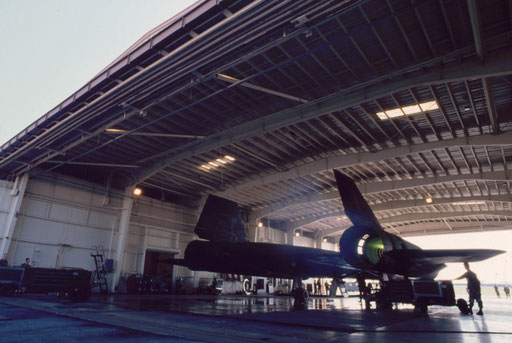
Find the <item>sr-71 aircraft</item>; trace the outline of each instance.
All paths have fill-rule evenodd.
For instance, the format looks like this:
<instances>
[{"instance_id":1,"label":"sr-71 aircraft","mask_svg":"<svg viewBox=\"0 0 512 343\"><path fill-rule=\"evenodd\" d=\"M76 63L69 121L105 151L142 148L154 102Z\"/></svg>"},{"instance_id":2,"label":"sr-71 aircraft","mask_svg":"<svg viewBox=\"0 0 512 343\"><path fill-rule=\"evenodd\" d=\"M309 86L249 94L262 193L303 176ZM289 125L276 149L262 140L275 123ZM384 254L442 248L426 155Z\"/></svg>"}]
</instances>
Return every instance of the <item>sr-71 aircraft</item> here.
<instances>
[{"instance_id":1,"label":"sr-71 aircraft","mask_svg":"<svg viewBox=\"0 0 512 343\"><path fill-rule=\"evenodd\" d=\"M185 266L192 270L245 275L294 279L303 279L314 277L344 278L361 273L376 275L390 274L413 278L433 279L446 263L459 262L472 262L484 260L504 252L499 250L483 249L451 250L424 250L405 240L384 230L352 179L334 169L336 181L346 215L354 225L343 232L339 242L340 252L278 244L249 242L246 229L237 203L226 199L211 195L207 199L195 228L195 233L204 240L195 240L189 243L185 251L184 259L173 259L171 263Z\"/></svg>"}]
</instances>

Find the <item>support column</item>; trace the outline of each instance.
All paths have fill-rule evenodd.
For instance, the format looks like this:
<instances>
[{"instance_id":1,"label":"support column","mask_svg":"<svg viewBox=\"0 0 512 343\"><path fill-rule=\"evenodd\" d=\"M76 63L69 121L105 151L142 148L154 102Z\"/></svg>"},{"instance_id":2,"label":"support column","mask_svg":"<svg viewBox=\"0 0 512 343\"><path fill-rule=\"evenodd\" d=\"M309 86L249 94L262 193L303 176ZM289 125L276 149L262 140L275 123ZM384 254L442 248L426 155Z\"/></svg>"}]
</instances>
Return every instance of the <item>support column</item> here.
<instances>
[{"instance_id":1,"label":"support column","mask_svg":"<svg viewBox=\"0 0 512 343\"><path fill-rule=\"evenodd\" d=\"M132 194L134 187L127 187L125 190L120 221L119 225L118 236L118 240L116 248L115 263L115 267L112 282L110 286L111 292L115 292L116 287L118 284L123 265L124 255L128 232L129 225L133 202Z\"/></svg>"},{"instance_id":2,"label":"support column","mask_svg":"<svg viewBox=\"0 0 512 343\"><path fill-rule=\"evenodd\" d=\"M252 212L250 213L248 217L247 230L248 238L250 242L257 242L258 234L258 228L259 218L254 217Z\"/></svg>"},{"instance_id":3,"label":"support column","mask_svg":"<svg viewBox=\"0 0 512 343\"><path fill-rule=\"evenodd\" d=\"M294 245L295 231L293 230L289 230L287 231L286 232L286 244L290 245Z\"/></svg>"},{"instance_id":4,"label":"support column","mask_svg":"<svg viewBox=\"0 0 512 343\"><path fill-rule=\"evenodd\" d=\"M144 234L142 243L141 256L138 269L139 273L142 274L144 273L145 257L147 245L147 227L144 227L143 230L144 230Z\"/></svg>"},{"instance_id":5,"label":"support column","mask_svg":"<svg viewBox=\"0 0 512 343\"><path fill-rule=\"evenodd\" d=\"M2 237L2 241L0 245L0 258L4 256L9 250L16 223L24 194L29 177L29 172L17 177L11 195L14 199L11 205L6 224Z\"/></svg>"},{"instance_id":6,"label":"support column","mask_svg":"<svg viewBox=\"0 0 512 343\"><path fill-rule=\"evenodd\" d=\"M322 234L318 233L315 237L315 248L320 249L322 249L323 238Z\"/></svg>"},{"instance_id":7,"label":"support column","mask_svg":"<svg viewBox=\"0 0 512 343\"><path fill-rule=\"evenodd\" d=\"M199 271L193 271L193 288L197 288L199 285Z\"/></svg>"}]
</instances>

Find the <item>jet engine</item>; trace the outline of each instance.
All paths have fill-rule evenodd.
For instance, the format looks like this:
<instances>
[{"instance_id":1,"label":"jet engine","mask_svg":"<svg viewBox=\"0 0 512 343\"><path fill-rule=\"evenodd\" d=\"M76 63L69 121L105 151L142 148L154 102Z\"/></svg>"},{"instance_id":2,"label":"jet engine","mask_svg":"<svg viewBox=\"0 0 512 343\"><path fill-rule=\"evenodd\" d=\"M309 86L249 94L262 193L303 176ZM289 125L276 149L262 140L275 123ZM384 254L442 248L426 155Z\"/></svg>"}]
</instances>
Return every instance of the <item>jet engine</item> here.
<instances>
[{"instance_id":1,"label":"jet engine","mask_svg":"<svg viewBox=\"0 0 512 343\"><path fill-rule=\"evenodd\" d=\"M346 230L340 238L340 253L347 263L357 268L388 273L397 273L402 274L407 273L408 265L407 261L396 261L390 252L405 249L419 249L418 247L392 234L386 232L380 228L375 228L364 226L353 226Z\"/></svg>"}]
</instances>

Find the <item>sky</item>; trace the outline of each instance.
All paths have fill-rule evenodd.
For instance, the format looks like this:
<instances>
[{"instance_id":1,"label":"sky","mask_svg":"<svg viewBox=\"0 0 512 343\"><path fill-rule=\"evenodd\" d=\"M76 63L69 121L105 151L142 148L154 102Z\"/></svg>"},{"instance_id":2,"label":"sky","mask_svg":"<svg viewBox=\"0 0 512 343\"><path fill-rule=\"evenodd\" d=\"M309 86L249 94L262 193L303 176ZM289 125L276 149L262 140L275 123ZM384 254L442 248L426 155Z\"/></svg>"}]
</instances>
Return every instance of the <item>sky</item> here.
<instances>
[{"instance_id":1,"label":"sky","mask_svg":"<svg viewBox=\"0 0 512 343\"><path fill-rule=\"evenodd\" d=\"M0 140L0 146L53 108L84 85L146 33L192 4L197 0L5 0L0 0L0 39L2 46L0 56Z\"/></svg>"},{"instance_id":2,"label":"sky","mask_svg":"<svg viewBox=\"0 0 512 343\"><path fill-rule=\"evenodd\" d=\"M76 91L114 60L146 33L192 4L195 0L39 0L0 0L0 39L2 46L0 59L0 146ZM412 237L406 239L426 249L475 248L493 248L506 250L510 252L487 261L472 264L472 268L484 283L512 282L512 254L509 246L512 241L512 230L483 233ZM465 272L461 264L451 265L440 273L439 278L451 279Z\"/></svg>"}]
</instances>

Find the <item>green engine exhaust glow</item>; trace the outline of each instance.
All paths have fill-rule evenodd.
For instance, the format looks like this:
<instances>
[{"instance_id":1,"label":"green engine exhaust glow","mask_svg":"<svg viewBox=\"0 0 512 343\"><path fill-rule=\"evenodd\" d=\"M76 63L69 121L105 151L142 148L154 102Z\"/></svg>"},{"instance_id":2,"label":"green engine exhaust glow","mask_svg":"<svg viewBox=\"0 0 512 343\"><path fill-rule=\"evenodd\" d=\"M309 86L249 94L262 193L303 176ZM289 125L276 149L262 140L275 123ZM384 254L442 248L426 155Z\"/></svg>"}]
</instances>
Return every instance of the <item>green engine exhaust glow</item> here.
<instances>
[{"instance_id":1,"label":"green engine exhaust glow","mask_svg":"<svg viewBox=\"0 0 512 343\"><path fill-rule=\"evenodd\" d=\"M364 248L365 254L368 260L373 264L377 264L380 260L382 256L384 249L384 244L381 238L379 237L372 237L371 239L367 240L364 246Z\"/></svg>"}]
</instances>

